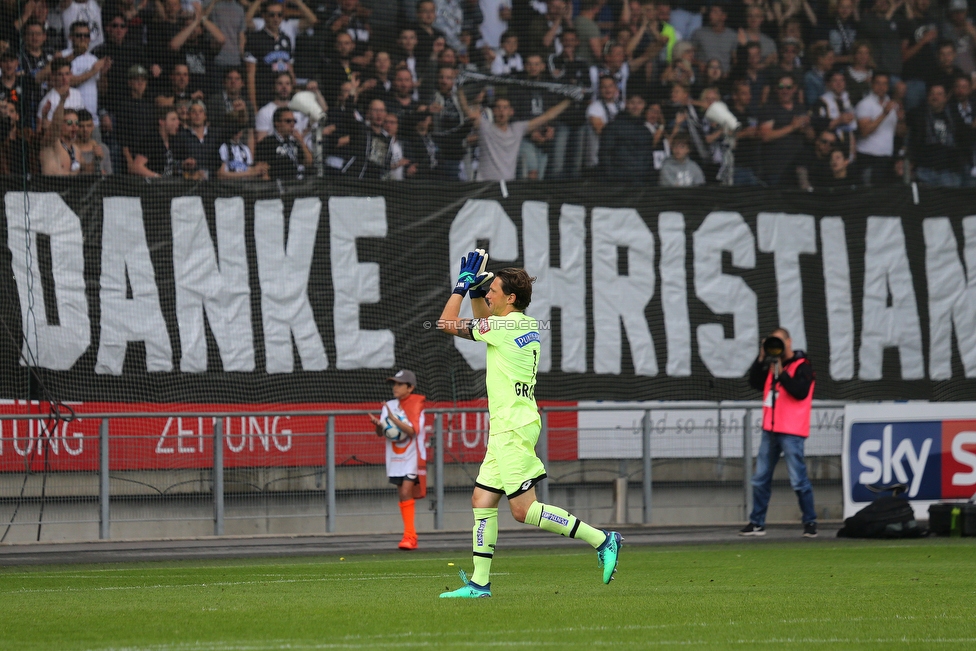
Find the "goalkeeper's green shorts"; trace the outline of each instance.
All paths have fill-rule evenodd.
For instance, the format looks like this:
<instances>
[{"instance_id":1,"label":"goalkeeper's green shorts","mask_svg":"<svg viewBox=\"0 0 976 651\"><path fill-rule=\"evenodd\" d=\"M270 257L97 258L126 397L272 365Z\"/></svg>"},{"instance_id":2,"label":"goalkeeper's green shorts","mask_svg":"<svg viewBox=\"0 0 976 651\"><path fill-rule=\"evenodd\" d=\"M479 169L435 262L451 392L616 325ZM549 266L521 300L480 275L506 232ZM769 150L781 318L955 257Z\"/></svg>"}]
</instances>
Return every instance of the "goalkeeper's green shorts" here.
<instances>
[{"instance_id":1,"label":"goalkeeper's green shorts","mask_svg":"<svg viewBox=\"0 0 976 651\"><path fill-rule=\"evenodd\" d=\"M534 449L539 437L541 428L541 419L517 429L499 432L490 432L487 450L475 485L487 491L506 495L511 499L529 490L546 476L545 466L537 456Z\"/></svg>"}]
</instances>

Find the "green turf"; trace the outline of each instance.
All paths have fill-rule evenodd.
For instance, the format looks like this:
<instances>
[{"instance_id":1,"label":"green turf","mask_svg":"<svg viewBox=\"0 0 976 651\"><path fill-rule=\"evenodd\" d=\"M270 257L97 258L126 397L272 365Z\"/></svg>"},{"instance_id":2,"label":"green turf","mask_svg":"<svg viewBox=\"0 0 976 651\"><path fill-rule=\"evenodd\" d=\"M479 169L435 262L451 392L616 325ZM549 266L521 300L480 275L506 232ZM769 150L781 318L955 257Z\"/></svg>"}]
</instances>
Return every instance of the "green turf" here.
<instances>
[{"instance_id":1,"label":"green turf","mask_svg":"<svg viewBox=\"0 0 976 651\"><path fill-rule=\"evenodd\" d=\"M494 565L492 600L438 600L438 592L459 586L457 568L471 569L467 554L424 553L334 557L13 568L0 568L0 649L57 649L181 650L486 648L639 649L666 647L796 649L976 649L976 542L970 539L928 539L893 542L808 541L786 544L748 542L707 546L623 548L617 580L604 586L591 550L500 551Z\"/></svg>"}]
</instances>

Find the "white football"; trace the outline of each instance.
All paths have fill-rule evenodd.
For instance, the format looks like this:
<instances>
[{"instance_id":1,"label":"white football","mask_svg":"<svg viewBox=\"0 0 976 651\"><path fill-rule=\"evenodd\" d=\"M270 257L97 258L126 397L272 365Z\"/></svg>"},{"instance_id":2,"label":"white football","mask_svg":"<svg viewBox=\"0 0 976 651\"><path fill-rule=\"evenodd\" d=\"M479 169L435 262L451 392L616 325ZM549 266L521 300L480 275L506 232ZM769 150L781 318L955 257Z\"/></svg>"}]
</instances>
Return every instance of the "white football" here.
<instances>
[{"instance_id":1,"label":"white football","mask_svg":"<svg viewBox=\"0 0 976 651\"><path fill-rule=\"evenodd\" d=\"M383 421L383 429L385 437L389 440L395 442L402 442L406 441L408 437L397 427L389 417L386 417Z\"/></svg>"}]
</instances>

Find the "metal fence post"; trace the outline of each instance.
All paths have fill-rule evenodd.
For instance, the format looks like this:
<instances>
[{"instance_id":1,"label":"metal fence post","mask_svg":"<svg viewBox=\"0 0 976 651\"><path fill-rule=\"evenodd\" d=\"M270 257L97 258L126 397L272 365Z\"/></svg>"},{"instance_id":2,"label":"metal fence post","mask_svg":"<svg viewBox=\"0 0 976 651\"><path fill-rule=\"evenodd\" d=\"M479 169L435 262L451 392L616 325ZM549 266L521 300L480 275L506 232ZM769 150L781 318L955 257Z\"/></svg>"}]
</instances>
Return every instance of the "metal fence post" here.
<instances>
[{"instance_id":1,"label":"metal fence post","mask_svg":"<svg viewBox=\"0 0 976 651\"><path fill-rule=\"evenodd\" d=\"M105 540L110 538L110 496L109 473L109 419L103 418L100 423L99 434L99 502L100 506L99 539Z\"/></svg>"},{"instance_id":2,"label":"metal fence post","mask_svg":"<svg viewBox=\"0 0 976 651\"><path fill-rule=\"evenodd\" d=\"M335 415L330 415L327 420L326 441L327 489L327 513L326 530L329 534L335 532L336 518L336 487L335 438Z\"/></svg>"},{"instance_id":3,"label":"metal fence post","mask_svg":"<svg viewBox=\"0 0 976 651\"><path fill-rule=\"evenodd\" d=\"M615 513L614 522L620 524L626 524L628 520L628 464L626 459L620 459L619 463L618 476L615 480L614 487L614 497Z\"/></svg>"},{"instance_id":4,"label":"metal fence post","mask_svg":"<svg viewBox=\"0 0 976 651\"><path fill-rule=\"evenodd\" d=\"M752 506L752 493L751 486L752 462L751 409L746 408L743 420L743 484L744 506L744 515L743 520L747 520L751 514Z\"/></svg>"},{"instance_id":5,"label":"metal fence post","mask_svg":"<svg viewBox=\"0 0 976 651\"><path fill-rule=\"evenodd\" d=\"M541 427L540 436L537 447L537 453L544 466L548 468L548 462L549 458L548 451L548 413L543 409L541 413ZM545 479L540 482L539 487L539 499L544 503L549 503L549 480Z\"/></svg>"},{"instance_id":6,"label":"metal fence post","mask_svg":"<svg viewBox=\"0 0 976 651\"><path fill-rule=\"evenodd\" d=\"M434 526L435 530L443 530L444 504L444 445L443 414L435 414L434 440L435 446L435 509Z\"/></svg>"},{"instance_id":7,"label":"metal fence post","mask_svg":"<svg viewBox=\"0 0 976 651\"><path fill-rule=\"evenodd\" d=\"M718 464L720 470L723 466L723 442L722 407L719 405L717 413L717 442Z\"/></svg>"},{"instance_id":8,"label":"metal fence post","mask_svg":"<svg viewBox=\"0 0 976 651\"><path fill-rule=\"evenodd\" d=\"M645 410L641 425L642 429L643 485L643 524L650 524L652 517L652 480L651 435L651 414L650 410Z\"/></svg>"},{"instance_id":9,"label":"metal fence post","mask_svg":"<svg viewBox=\"0 0 976 651\"><path fill-rule=\"evenodd\" d=\"M224 532L224 475L223 452L223 420L218 417L214 419L213 436L213 488L214 510L214 536L222 536Z\"/></svg>"}]
</instances>

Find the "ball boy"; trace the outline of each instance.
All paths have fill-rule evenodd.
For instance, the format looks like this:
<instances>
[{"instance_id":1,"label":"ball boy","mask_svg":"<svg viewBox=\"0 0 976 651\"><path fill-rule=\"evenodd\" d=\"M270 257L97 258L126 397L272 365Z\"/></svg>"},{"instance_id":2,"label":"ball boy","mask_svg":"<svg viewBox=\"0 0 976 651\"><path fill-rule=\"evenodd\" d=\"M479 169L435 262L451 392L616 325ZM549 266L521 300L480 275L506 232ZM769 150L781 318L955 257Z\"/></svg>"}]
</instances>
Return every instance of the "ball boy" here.
<instances>
[{"instance_id":1,"label":"ball boy","mask_svg":"<svg viewBox=\"0 0 976 651\"><path fill-rule=\"evenodd\" d=\"M384 404L379 418L370 415L378 436L384 436L385 418L389 419L405 436L405 440L397 441L386 439L386 468L390 483L398 487L399 505L404 527L403 537L398 546L401 550L416 550L418 545L415 523L415 500L424 497L426 493L426 459L424 417L425 396L415 393L416 376L412 371L403 369L387 379L392 385L393 398Z\"/></svg>"}]
</instances>

